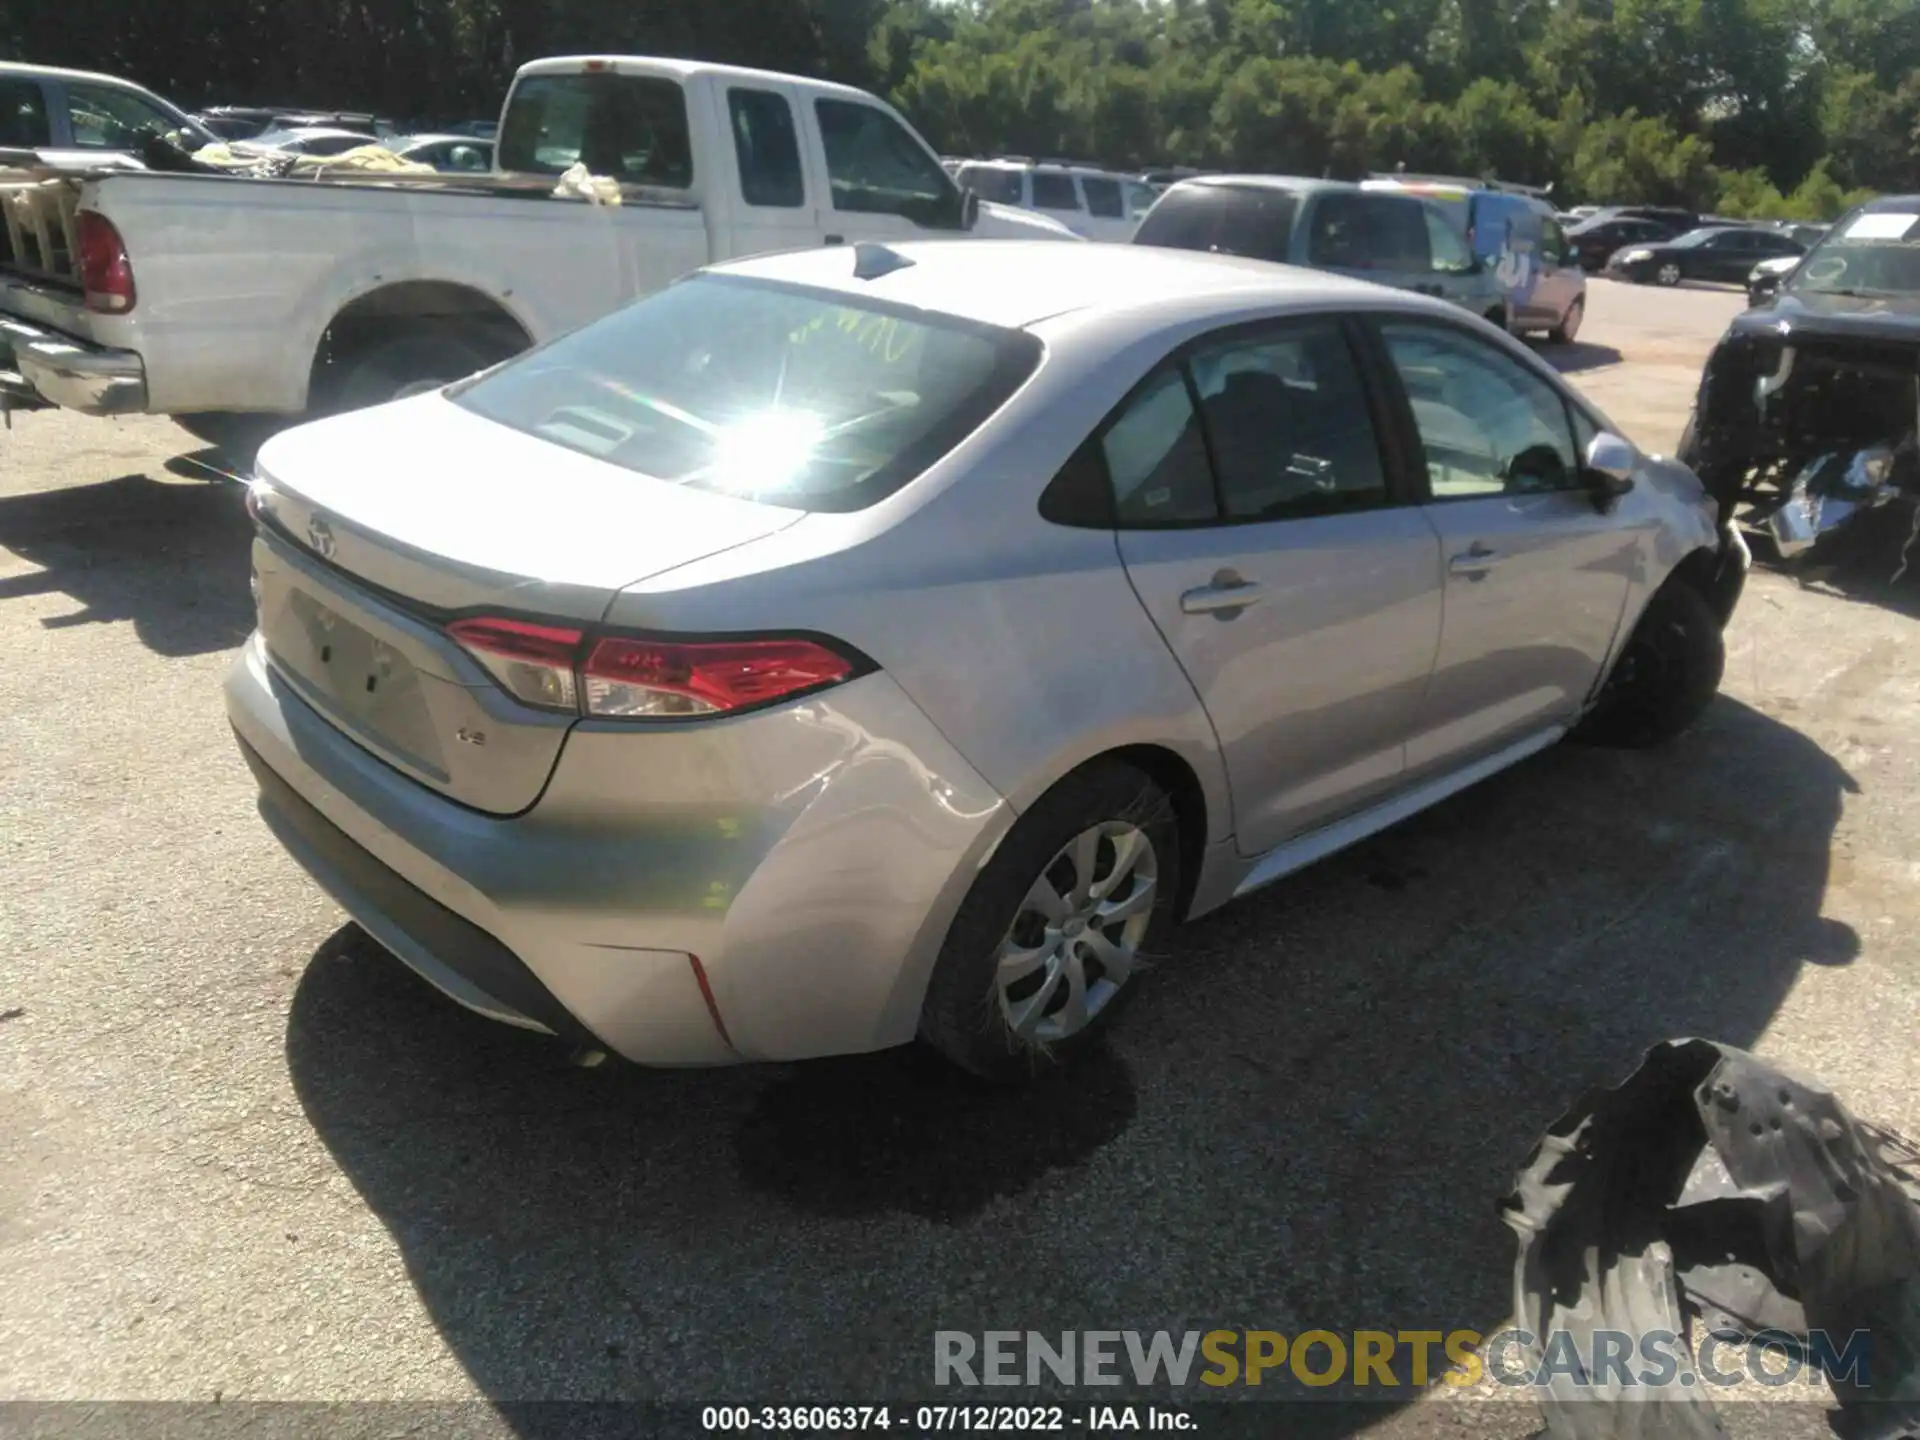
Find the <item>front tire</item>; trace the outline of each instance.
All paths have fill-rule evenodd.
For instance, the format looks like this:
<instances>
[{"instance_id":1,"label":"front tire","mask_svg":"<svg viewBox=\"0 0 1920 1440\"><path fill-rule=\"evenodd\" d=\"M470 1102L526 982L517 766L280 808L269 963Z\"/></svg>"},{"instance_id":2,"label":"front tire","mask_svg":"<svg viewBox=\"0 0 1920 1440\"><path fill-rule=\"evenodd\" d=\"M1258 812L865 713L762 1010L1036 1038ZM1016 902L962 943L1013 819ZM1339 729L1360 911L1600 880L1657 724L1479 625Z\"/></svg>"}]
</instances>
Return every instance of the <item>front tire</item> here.
<instances>
[{"instance_id":1,"label":"front tire","mask_svg":"<svg viewBox=\"0 0 1920 1440\"><path fill-rule=\"evenodd\" d=\"M1683 277L1678 263L1667 262L1660 265L1655 273L1655 280L1660 286L1669 288L1677 286Z\"/></svg>"},{"instance_id":2,"label":"front tire","mask_svg":"<svg viewBox=\"0 0 1920 1440\"><path fill-rule=\"evenodd\" d=\"M1713 700L1724 674L1725 648L1720 619L1709 600L1684 579L1670 578L1650 601L1606 681L1595 706L1571 734L1577 742L1619 748L1651 748L1671 740L1690 727Z\"/></svg>"},{"instance_id":3,"label":"front tire","mask_svg":"<svg viewBox=\"0 0 1920 1440\"><path fill-rule=\"evenodd\" d=\"M1098 1043L1139 984L1139 973L1174 923L1183 860L1172 800L1149 776L1127 764L1099 760L1066 777L1016 822L962 903L938 957L922 1010L920 1036L954 1064L992 1082L1011 1083L1034 1079Z\"/></svg>"}]
</instances>

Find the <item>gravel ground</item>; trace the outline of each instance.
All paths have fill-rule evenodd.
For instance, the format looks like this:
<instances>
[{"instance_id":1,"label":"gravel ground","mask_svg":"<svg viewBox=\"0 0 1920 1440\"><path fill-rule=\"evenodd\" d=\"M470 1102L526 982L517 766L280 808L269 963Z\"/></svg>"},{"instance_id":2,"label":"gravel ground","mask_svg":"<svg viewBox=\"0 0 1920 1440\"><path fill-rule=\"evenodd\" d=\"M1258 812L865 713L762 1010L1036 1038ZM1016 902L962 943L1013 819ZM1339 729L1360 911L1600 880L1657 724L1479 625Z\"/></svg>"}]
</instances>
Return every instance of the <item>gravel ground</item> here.
<instances>
[{"instance_id":1,"label":"gravel ground","mask_svg":"<svg viewBox=\"0 0 1920 1440\"><path fill-rule=\"evenodd\" d=\"M0 1397L24 1400L928 1400L935 1329L1497 1328L1509 1313L1512 1241L1493 1208L1537 1134L1588 1084L1619 1079L1655 1039L1695 1033L1750 1047L1834 1086L1859 1114L1920 1131L1917 955L1920 680L1910 603L1757 575L1732 629L1726 694L1696 731L1657 755L1557 749L1354 851L1186 930L1106 1055L1062 1084L1020 1097L981 1096L910 1054L703 1074L569 1069L552 1047L448 1005L353 930L266 836L221 713L219 678L249 624L243 511L186 434L160 419L107 423L36 413L0 442L0 1273ZM1560 360L1643 444L1672 447L1703 355L1739 298L1726 291L1650 292L1595 282L1586 333ZM1537 1423L1529 1405L1288 1410L1285 1430L1525 1434ZM468 1418L529 1435L539 1421L477 1407ZM1785 1434L1807 1413L1741 1421Z\"/></svg>"}]
</instances>

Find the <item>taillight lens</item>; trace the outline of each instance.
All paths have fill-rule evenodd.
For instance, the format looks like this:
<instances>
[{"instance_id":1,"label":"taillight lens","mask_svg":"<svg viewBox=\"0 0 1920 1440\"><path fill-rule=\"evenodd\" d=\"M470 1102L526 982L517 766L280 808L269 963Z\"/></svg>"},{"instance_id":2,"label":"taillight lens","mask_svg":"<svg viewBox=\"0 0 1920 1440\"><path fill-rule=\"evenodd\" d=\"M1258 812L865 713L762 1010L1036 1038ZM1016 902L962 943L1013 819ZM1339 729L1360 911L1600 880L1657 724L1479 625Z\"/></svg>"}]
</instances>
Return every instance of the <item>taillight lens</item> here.
<instances>
[{"instance_id":1,"label":"taillight lens","mask_svg":"<svg viewBox=\"0 0 1920 1440\"><path fill-rule=\"evenodd\" d=\"M854 662L823 644L803 639L679 642L609 636L596 642L582 669L587 713L615 717L646 718L712 715L754 706L845 679L854 674Z\"/></svg>"},{"instance_id":2,"label":"taillight lens","mask_svg":"<svg viewBox=\"0 0 1920 1440\"><path fill-rule=\"evenodd\" d=\"M86 308L100 313L125 314L134 308L136 296L132 267L121 236L110 220L96 211L82 210L77 217L78 268Z\"/></svg>"},{"instance_id":3,"label":"taillight lens","mask_svg":"<svg viewBox=\"0 0 1920 1440\"><path fill-rule=\"evenodd\" d=\"M538 708L620 719L705 718L759 706L852 678L862 663L825 642L802 638L675 641L633 636L603 636L589 643L581 630L502 618L457 620L447 630L513 697Z\"/></svg>"},{"instance_id":4,"label":"taillight lens","mask_svg":"<svg viewBox=\"0 0 1920 1440\"><path fill-rule=\"evenodd\" d=\"M491 674L512 696L533 707L577 712L579 691L573 666L584 639L581 630L499 618L478 618L458 620L448 627L449 634Z\"/></svg>"}]
</instances>

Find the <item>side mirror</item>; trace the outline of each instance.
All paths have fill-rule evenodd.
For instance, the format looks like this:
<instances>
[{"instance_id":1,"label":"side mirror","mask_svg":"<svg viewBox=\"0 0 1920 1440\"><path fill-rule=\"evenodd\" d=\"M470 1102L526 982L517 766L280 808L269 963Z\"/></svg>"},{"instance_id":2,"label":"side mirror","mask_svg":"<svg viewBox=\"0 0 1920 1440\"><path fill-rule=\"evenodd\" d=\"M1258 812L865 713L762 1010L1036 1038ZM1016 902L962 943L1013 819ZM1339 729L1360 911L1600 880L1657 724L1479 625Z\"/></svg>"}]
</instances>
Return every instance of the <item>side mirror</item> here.
<instances>
[{"instance_id":1,"label":"side mirror","mask_svg":"<svg viewBox=\"0 0 1920 1440\"><path fill-rule=\"evenodd\" d=\"M1634 487L1634 474L1640 460L1639 453L1632 444L1620 436L1602 431L1588 443L1581 476L1598 509L1605 512Z\"/></svg>"},{"instance_id":2,"label":"side mirror","mask_svg":"<svg viewBox=\"0 0 1920 1440\"><path fill-rule=\"evenodd\" d=\"M959 221L961 230L972 231L978 222L981 200L979 193L969 187L960 187Z\"/></svg>"}]
</instances>

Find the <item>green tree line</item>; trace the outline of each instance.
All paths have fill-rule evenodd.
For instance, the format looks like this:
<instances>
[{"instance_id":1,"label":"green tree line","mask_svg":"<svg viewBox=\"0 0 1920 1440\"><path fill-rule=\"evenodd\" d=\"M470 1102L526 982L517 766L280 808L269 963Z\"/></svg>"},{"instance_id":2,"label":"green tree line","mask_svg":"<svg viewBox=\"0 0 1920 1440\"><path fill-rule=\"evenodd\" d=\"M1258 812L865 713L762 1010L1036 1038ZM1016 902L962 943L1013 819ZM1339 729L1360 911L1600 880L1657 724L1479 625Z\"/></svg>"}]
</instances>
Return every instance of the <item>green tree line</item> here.
<instances>
[{"instance_id":1,"label":"green tree line","mask_svg":"<svg viewBox=\"0 0 1920 1440\"><path fill-rule=\"evenodd\" d=\"M692 56L837 78L888 94L945 153L1068 156L1126 166L1177 165L1344 177L1402 166L1554 185L1557 199L1682 204L1734 214L1830 218L1859 191L1920 190L1920 0L697 0L194 0L8 0L0 5L0 56L123 73L191 107L220 102L368 109L400 117L445 119L494 115L515 65L541 55L590 52Z\"/></svg>"}]
</instances>

